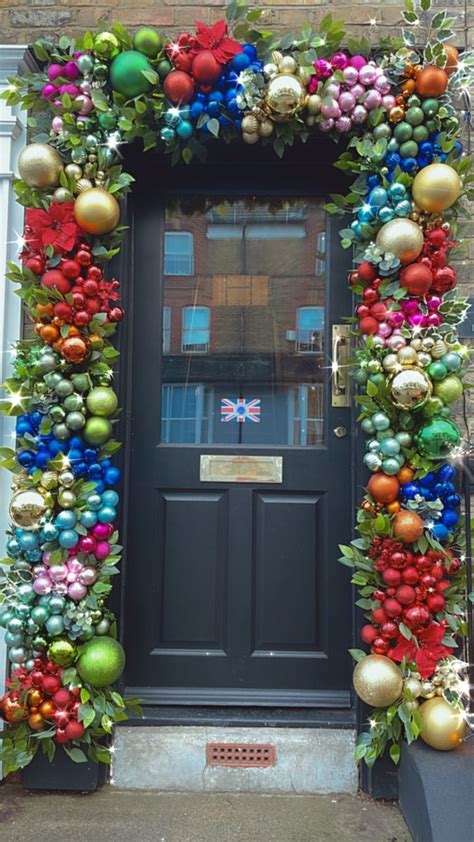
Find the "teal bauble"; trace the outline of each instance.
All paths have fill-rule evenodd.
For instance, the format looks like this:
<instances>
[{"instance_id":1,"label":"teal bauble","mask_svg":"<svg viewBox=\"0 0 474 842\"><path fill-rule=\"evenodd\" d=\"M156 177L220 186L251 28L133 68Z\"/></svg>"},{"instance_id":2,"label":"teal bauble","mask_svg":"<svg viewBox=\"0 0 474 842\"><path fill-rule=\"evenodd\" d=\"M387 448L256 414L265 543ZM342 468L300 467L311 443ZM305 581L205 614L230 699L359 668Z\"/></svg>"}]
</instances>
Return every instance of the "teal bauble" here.
<instances>
[{"instance_id":1,"label":"teal bauble","mask_svg":"<svg viewBox=\"0 0 474 842\"><path fill-rule=\"evenodd\" d=\"M405 199L407 194L406 187L402 183L398 182L393 182L388 191L391 199L392 199L398 202Z\"/></svg>"},{"instance_id":2,"label":"teal bauble","mask_svg":"<svg viewBox=\"0 0 474 842\"><path fill-rule=\"evenodd\" d=\"M412 436L407 432L398 432L395 437L399 443L401 447L410 447L412 443Z\"/></svg>"},{"instance_id":3,"label":"teal bauble","mask_svg":"<svg viewBox=\"0 0 474 842\"><path fill-rule=\"evenodd\" d=\"M376 431L382 431L387 430L390 426L390 420L386 414L381 412L376 412L372 417L372 423Z\"/></svg>"},{"instance_id":4,"label":"teal bauble","mask_svg":"<svg viewBox=\"0 0 474 842\"><path fill-rule=\"evenodd\" d=\"M16 594L19 599L22 603L30 604L35 601L36 595L31 584L23 583L17 589Z\"/></svg>"},{"instance_id":5,"label":"teal bauble","mask_svg":"<svg viewBox=\"0 0 474 842\"><path fill-rule=\"evenodd\" d=\"M462 365L462 359L460 355L454 352L448 352L441 358L441 362L451 371L456 371L460 369Z\"/></svg>"},{"instance_id":6,"label":"teal bauble","mask_svg":"<svg viewBox=\"0 0 474 842\"><path fill-rule=\"evenodd\" d=\"M140 52L134 50L130 50L122 53L115 58L110 69L110 79L113 89L122 94L128 98L132 98L148 92L154 87L143 74L143 71L154 72L152 67L147 58Z\"/></svg>"},{"instance_id":7,"label":"teal bauble","mask_svg":"<svg viewBox=\"0 0 474 842\"><path fill-rule=\"evenodd\" d=\"M390 457L398 455L400 451L400 444L396 438L389 437L383 440L380 445L380 449L381 453L385 456Z\"/></svg>"},{"instance_id":8,"label":"teal bauble","mask_svg":"<svg viewBox=\"0 0 474 842\"><path fill-rule=\"evenodd\" d=\"M383 472L388 475L392 476L397 474L400 469L400 465L397 459L391 457L383 460L381 467Z\"/></svg>"},{"instance_id":9,"label":"teal bauble","mask_svg":"<svg viewBox=\"0 0 474 842\"><path fill-rule=\"evenodd\" d=\"M374 432L375 428L370 418L364 418L361 423L361 427L366 433L370 434Z\"/></svg>"},{"instance_id":10,"label":"teal bauble","mask_svg":"<svg viewBox=\"0 0 474 842\"><path fill-rule=\"evenodd\" d=\"M119 678L123 671L125 663L125 653L119 642L109 636L95 636L84 646L77 662L77 670L82 680L96 688L102 688L112 684Z\"/></svg>"},{"instance_id":11,"label":"teal bauble","mask_svg":"<svg viewBox=\"0 0 474 842\"><path fill-rule=\"evenodd\" d=\"M369 201L370 205L374 206L379 207L386 205L388 198L388 194L386 190L382 187L375 187L371 192L369 196Z\"/></svg>"},{"instance_id":12,"label":"teal bauble","mask_svg":"<svg viewBox=\"0 0 474 842\"><path fill-rule=\"evenodd\" d=\"M88 419L84 428L83 436L87 443L93 446L100 446L106 443L112 436L113 430L112 425L107 418L93 416Z\"/></svg>"},{"instance_id":13,"label":"teal bauble","mask_svg":"<svg viewBox=\"0 0 474 842\"><path fill-rule=\"evenodd\" d=\"M385 223L389 222L395 217L395 213L394 209L388 206L384 206L379 209L377 215L378 219L385 224Z\"/></svg>"},{"instance_id":14,"label":"teal bauble","mask_svg":"<svg viewBox=\"0 0 474 842\"><path fill-rule=\"evenodd\" d=\"M134 36L133 43L134 48L148 57L152 59L155 59L162 48L163 42L159 33L152 27L143 26L138 29Z\"/></svg>"},{"instance_id":15,"label":"teal bauble","mask_svg":"<svg viewBox=\"0 0 474 842\"><path fill-rule=\"evenodd\" d=\"M52 614L57 614L61 613L64 609L66 603L64 597L58 594L53 594L55 595L50 596L48 604L49 610Z\"/></svg>"},{"instance_id":16,"label":"teal bauble","mask_svg":"<svg viewBox=\"0 0 474 842\"><path fill-rule=\"evenodd\" d=\"M62 616L58 614L54 614L46 620L45 627L48 633L52 636L56 636L60 634L64 631L64 621Z\"/></svg>"},{"instance_id":17,"label":"teal bauble","mask_svg":"<svg viewBox=\"0 0 474 842\"><path fill-rule=\"evenodd\" d=\"M116 393L109 387L95 387L88 393L86 403L89 410L94 416L107 417L113 415L117 409L118 403L118 399Z\"/></svg>"},{"instance_id":18,"label":"teal bauble","mask_svg":"<svg viewBox=\"0 0 474 842\"><path fill-rule=\"evenodd\" d=\"M365 385L367 381L368 377L367 371L365 369L359 368L353 375L353 380L359 385Z\"/></svg>"},{"instance_id":19,"label":"teal bauble","mask_svg":"<svg viewBox=\"0 0 474 842\"><path fill-rule=\"evenodd\" d=\"M49 617L50 613L47 607L41 605L37 605L32 608L31 613L31 617L34 622L38 625L42 625Z\"/></svg>"},{"instance_id":20,"label":"teal bauble","mask_svg":"<svg viewBox=\"0 0 474 842\"><path fill-rule=\"evenodd\" d=\"M444 379L447 375L448 371L447 367L440 361L435 361L430 364L427 369L427 373L433 381L440 381Z\"/></svg>"},{"instance_id":21,"label":"teal bauble","mask_svg":"<svg viewBox=\"0 0 474 842\"><path fill-rule=\"evenodd\" d=\"M408 217L412 211L412 207L411 203L408 199L404 199L396 203L395 212L396 216L401 217Z\"/></svg>"},{"instance_id":22,"label":"teal bauble","mask_svg":"<svg viewBox=\"0 0 474 842\"><path fill-rule=\"evenodd\" d=\"M449 419L438 416L422 427L416 435L416 443L422 455L429 459L437 460L447 458L453 448L459 445L460 441L460 433L458 427Z\"/></svg>"}]
</instances>

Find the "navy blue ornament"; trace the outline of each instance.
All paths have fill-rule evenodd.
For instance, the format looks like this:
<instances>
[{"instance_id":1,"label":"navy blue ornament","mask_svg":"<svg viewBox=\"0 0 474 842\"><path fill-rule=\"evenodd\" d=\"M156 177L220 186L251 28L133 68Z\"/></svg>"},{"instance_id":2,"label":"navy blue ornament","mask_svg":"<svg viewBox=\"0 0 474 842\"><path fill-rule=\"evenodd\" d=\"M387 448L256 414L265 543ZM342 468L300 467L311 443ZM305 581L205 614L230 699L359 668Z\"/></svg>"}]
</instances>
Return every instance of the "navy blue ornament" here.
<instances>
[{"instance_id":1,"label":"navy blue ornament","mask_svg":"<svg viewBox=\"0 0 474 842\"><path fill-rule=\"evenodd\" d=\"M457 524L459 520L459 514L455 510L451 509L445 509L441 519L444 525L451 531Z\"/></svg>"},{"instance_id":2,"label":"navy blue ornament","mask_svg":"<svg viewBox=\"0 0 474 842\"><path fill-rule=\"evenodd\" d=\"M456 469L452 465L448 464L444 464L444 465L440 467L437 473L437 476L440 482L450 482L455 478L456 474Z\"/></svg>"},{"instance_id":3,"label":"navy blue ornament","mask_svg":"<svg viewBox=\"0 0 474 842\"><path fill-rule=\"evenodd\" d=\"M417 160L413 157L408 157L401 160L401 169L405 172L409 173L413 172L418 169L418 165Z\"/></svg>"},{"instance_id":4,"label":"navy blue ornament","mask_svg":"<svg viewBox=\"0 0 474 842\"><path fill-rule=\"evenodd\" d=\"M402 496L406 499L414 499L416 495L420 494L420 488L418 484L414 483L407 483L402 486L401 490Z\"/></svg>"},{"instance_id":5,"label":"navy blue ornament","mask_svg":"<svg viewBox=\"0 0 474 842\"><path fill-rule=\"evenodd\" d=\"M249 67L251 63L251 59L246 52L242 52L233 57L231 64L232 69L238 73L239 73L245 70Z\"/></svg>"}]
</instances>

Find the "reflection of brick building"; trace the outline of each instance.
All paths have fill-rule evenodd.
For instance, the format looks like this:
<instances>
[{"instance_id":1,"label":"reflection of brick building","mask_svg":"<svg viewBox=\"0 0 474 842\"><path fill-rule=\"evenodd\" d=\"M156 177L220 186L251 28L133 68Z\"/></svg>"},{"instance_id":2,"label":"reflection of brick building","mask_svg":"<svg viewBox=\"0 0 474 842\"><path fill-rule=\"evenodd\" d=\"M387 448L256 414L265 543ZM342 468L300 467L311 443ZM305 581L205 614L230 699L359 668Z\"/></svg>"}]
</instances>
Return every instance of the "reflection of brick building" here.
<instances>
[{"instance_id":1,"label":"reflection of brick building","mask_svg":"<svg viewBox=\"0 0 474 842\"><path fill-rule=\"evenodd\" d=\"M274 427L267 443L288 438L289 401L300 403L302 388L310 389L312 399L321 402L324 295L324 277L325 217L321 201L294 204L274 211L262 204L247 208L242 202L226 203L192 216L169 210L166 219L164 278L163 344L164 417L191 419L184 404L196 415L194 392L199 384L205 392L200 399L205 417L216 415L222 396L263 397L269 421L269 406ZM170 404L177 396L183 407L181 411ZM258 435L265 435L264 427L259 427ZM193 436L190 423L187 436Z\"/></svg>"}]
</instances>

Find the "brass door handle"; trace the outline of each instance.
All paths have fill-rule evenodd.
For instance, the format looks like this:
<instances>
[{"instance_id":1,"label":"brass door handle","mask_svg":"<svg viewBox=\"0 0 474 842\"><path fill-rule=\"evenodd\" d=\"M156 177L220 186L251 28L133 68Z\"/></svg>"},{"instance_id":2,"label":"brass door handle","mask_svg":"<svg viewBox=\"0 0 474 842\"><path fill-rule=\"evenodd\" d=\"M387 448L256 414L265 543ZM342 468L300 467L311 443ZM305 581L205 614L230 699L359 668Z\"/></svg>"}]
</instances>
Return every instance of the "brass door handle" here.
<instances>
[{"instance_id":1,"label":"brass door handle","mask_svg":"<svg viewBox=\"0 0 474 842\"><path fill-rule=\"evenodd\" d=\"M350 349L350 327L346 325L337 324L332 326L332 361L331 365L332 373L331 383L332 401L332 406L337 407L346 407L350 406L351 399L350 390L350 382L348 372Z\"/></svg>"}]
</instances>

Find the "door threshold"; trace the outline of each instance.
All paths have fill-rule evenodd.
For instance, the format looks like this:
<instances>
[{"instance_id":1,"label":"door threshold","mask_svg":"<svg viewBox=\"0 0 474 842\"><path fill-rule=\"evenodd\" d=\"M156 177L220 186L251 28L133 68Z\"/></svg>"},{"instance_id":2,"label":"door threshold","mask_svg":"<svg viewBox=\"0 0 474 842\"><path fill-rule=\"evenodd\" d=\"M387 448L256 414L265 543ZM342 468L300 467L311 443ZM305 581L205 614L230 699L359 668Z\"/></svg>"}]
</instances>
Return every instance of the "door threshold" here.
<instances>
[{"instance_id":1,"label":"door threshold","mask_svg":"<svg viewBox=\"0 0 474 842\"><path fill-rule=\"evenodd\" d=\"M355 709L291 708L240 707L186 706L160 706L144 706L142 716L133 716L121 725L128 726L149 726L164 727L169 726L240 727L310 728L331 729L354 729L356 725Z\"/></svg>"}]
</instances>

